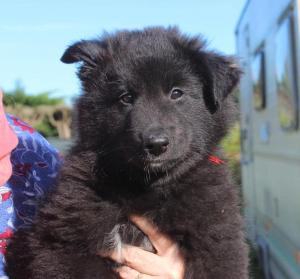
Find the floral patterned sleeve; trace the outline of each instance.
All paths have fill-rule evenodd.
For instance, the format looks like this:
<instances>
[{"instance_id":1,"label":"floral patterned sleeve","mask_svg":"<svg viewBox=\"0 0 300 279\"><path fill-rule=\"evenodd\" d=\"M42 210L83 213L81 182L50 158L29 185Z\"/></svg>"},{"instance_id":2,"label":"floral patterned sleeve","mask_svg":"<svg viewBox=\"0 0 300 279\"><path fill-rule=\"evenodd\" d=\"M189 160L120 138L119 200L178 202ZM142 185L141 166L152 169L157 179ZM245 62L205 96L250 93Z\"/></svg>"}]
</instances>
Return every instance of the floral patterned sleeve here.
<instances>
[{"instance_id":1,"label":"floral patterned sleeve","mask_svg":"<svg viewBox=\"0 0 300 279\"><path fill-rule=\"evenodd\" d=\"M49 144L45 138L44 138L30 126L12 115L6 115L7 121L17 136L18 140L18 146L11 152L12 175L8 181L4 185L0 185L0 279L7 278L4 273L3 268L5 259L4 256L8 239L18 227L25 227L30 226L35 215L37 203L53 188L62 160L57 150Z\"/></svg>"}]
</instances>

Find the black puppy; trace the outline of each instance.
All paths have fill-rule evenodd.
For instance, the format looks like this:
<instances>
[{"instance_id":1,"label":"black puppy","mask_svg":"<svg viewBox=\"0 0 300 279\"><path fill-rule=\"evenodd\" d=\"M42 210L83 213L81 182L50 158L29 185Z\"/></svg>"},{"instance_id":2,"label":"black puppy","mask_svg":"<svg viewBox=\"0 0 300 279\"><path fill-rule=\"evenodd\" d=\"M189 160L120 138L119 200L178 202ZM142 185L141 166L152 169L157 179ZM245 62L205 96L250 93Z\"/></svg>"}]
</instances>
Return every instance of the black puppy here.
<instances>
[{"instance_id":1,"label":"black puppy","mask_svg":"<svg viewBox=\"0 0 300 279\"><path fill-rule=\"evenodd\" d=\"M69 47L61 58L64 63L81 62L78 75L82 83L83 93L77 103L77 140L66 159L56 189L40 209L35 223L30 230L19 230L14 236L7 250L7 272L11 279L33 279L116 278L109 264L96 255L99 251L113 249L125 242L153 250L147 238L127 220L130 214L146 215L162 232L168 234L179 246L186 260L186 278L211 279L247 279L247 249L244 240L236 190L232 182L226 165L213 156L221 156L218 145L234 118L234 106L229 94L239 81L240 71L232 59L205 50L201 39L184 36L175 28L148 28L142 31L126 31L104 36L99 40L81 41Z\"/></svg>"}]
</instances>

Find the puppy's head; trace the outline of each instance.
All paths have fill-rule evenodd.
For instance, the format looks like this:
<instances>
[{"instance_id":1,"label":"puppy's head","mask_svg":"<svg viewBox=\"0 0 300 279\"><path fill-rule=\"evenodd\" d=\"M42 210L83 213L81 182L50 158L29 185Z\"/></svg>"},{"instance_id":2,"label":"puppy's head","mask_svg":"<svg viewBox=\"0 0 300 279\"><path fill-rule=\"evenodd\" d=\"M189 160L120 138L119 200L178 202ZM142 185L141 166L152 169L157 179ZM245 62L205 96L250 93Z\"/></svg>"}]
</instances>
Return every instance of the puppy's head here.
<instances>
[{"instance_id":1,"label":"puppy's head","mask_svg":"<svg viewBox=\"0 0 300 279\"><path fill-rule=\"evenodd\" d=\"M112 35L105 35L98 40L81 41L69 47L61 58L64 63L81 62L78 74L82 84L84 94L78 99L78 122L79 144L88 149L92 148L104 153L125 165L131 165L141 169L156 173L170 170L185 160L188 165L189 160L200 160L204 158L213 146L217 144L226 131L231 108L227 97L239 81L240 71L232 58L206 51L203 42L198 38L190 38L181 34L176 28L149 28L142 31L128 31L118 32Z\"/></svg>"}]
</instances>

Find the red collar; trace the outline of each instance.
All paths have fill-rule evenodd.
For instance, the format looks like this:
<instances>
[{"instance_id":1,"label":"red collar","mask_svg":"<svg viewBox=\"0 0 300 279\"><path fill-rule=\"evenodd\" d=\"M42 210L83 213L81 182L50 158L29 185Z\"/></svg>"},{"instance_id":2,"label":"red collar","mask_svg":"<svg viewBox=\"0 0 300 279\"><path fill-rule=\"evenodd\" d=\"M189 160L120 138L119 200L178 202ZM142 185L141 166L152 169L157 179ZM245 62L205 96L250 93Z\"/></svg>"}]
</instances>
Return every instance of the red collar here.
<instances>
[{"instance_id":1,"label":"red collar","mask_svg":"<svg viewBox=\"0 0 300 279\"><path fill-rule=\"evenodd\" d=\"M224 163L224 161L218 157L213 155L209 155L208 160L214 164L216 165L220 165Z\"/></svg>"}]
</instances>

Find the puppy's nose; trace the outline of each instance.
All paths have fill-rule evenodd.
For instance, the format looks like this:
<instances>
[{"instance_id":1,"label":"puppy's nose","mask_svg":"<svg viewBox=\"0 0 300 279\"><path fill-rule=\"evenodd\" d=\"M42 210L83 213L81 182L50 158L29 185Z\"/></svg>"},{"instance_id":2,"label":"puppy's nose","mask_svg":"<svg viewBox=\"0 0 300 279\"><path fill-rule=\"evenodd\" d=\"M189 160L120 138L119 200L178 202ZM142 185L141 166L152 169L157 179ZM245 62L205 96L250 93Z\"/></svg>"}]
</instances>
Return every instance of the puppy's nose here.
<instances>
[{"instance_id":1,"label":"puppy's nose","mask_svg":"<svg viewBox=\"0 0 300 279\"><path fill-rule=\"evenodd\" d=\"M158 156L166 151L169 143L169 141L168 137L164 134L160 133L155 133L153 132L144 137L144 149L151 154Z\"/></svg>"}]
</instances>

